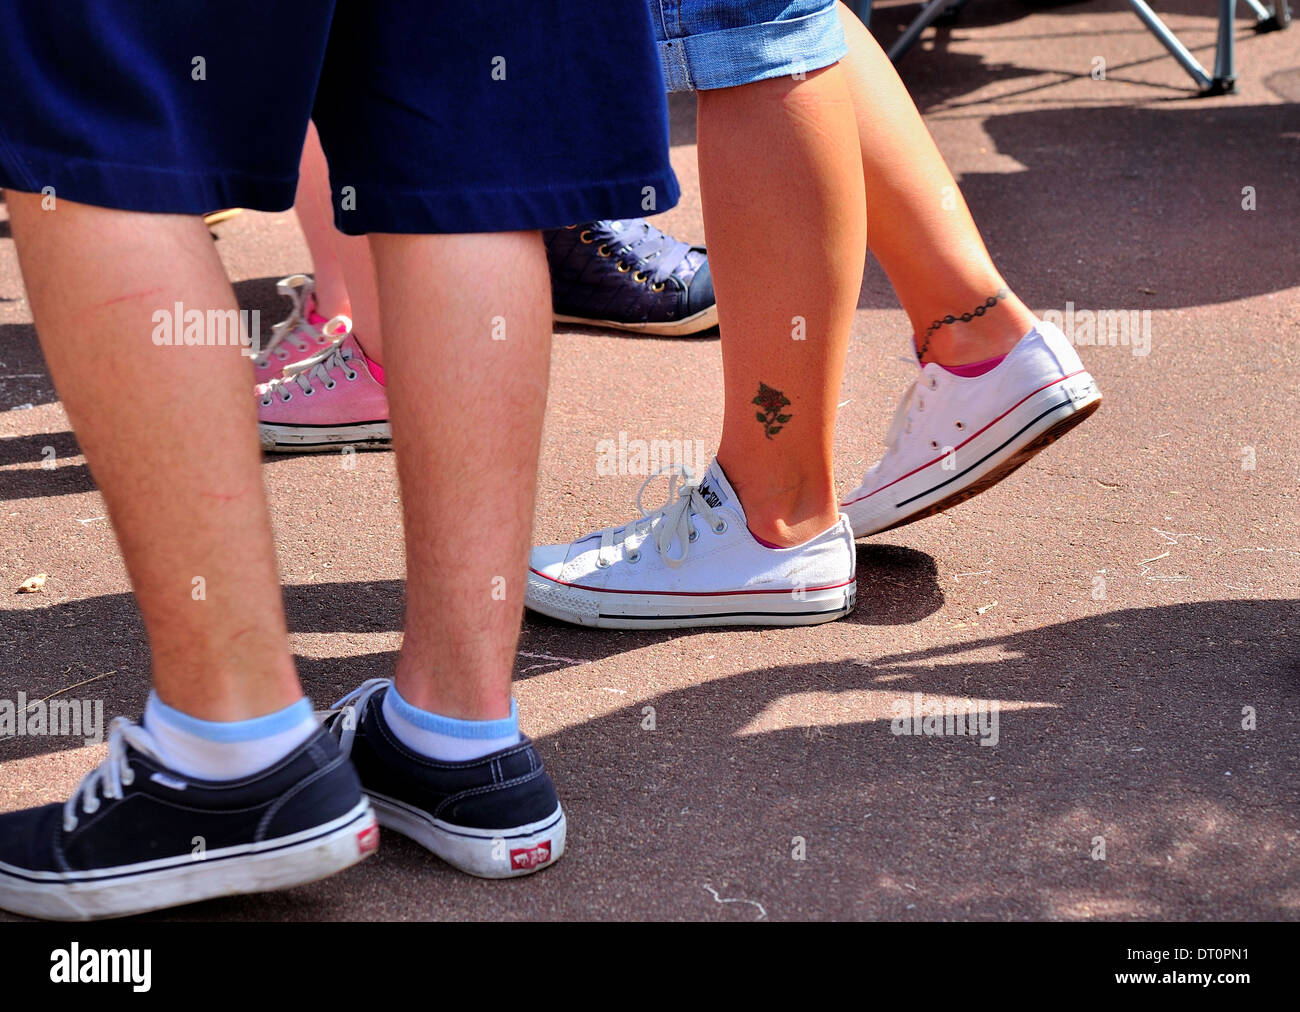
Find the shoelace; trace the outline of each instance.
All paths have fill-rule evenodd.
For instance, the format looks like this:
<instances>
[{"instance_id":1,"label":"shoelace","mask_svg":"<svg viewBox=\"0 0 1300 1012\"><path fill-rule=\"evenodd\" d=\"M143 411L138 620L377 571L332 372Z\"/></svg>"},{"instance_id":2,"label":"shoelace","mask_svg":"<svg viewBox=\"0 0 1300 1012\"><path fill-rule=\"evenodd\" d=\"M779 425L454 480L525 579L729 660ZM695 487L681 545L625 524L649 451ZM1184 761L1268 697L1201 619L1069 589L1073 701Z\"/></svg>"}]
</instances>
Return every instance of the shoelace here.
<instances>
[{"instance_id":1,"label":"shoelace","mask_svg":"<svg viewBox=\"0 0 1300 1012\"><path fill-rule=\"evenodd\" d=\"M350 364L357 354L352 349L343 347L343 342L351 333L351 320L343 315L331 319L324 327L325 334L334 333L336 329L341 331L328 348L300 364L286 375L268 381L263 387L262 405L269 406L276 395L285 404L292 399L295 385L307 397L315 394L315 383L319 382L324 388L332 390L337 384L331 373L340 368L348 382L354 381L360 375Z\"/></svg>"},{"instance_id":2,"label":"shoelace","mask_svg":"<svg viewBox=\"0 0 1300 1012\"><path fill-rule=\"evenodd\" d=\"M304 352L310 348L309 341L296 336L301 330L313 341L319 344L324 338L322 332L307 321L304 310L309 287L287 284L287 279L277 284L277 290L292 299L292 308L287 318L274 324L271 336L262 352L254 359L255 366L260 369L266 368L272 355L276 354L281 345L287 342L293 345L297 351ZM287 352L279 357L287 358Z\"/></svg>"},{"instance_id":3,"label":"shoelace","mask_svg":"<svg viewBox=\"0 0 1300 1012\"><path fill-rule=\"evenodd\" d=\"M691 520L692 515L700 515L716 535L726 532L726 523L699 493L699 484L687 466L674 465L650 474L638 492L636 503L641 516L622 527L607 528L601 532L601 543L597 555L597 565L604 569L618 559L612 552L617 543L624 544L627 561L634 563L640 559L640 546L651 539L660 556L671 568L677 568L685 561L691 544L697 536ZM664 506L649 512L643 505L644 493L651 483L660 476L669 477L669 497ZM674 556L668 552L675 536L681 545L680 555Z\"/></svg>"},{"instance_id":4,"label":"shoelace","mask_svg":"<svg viewBox=\"0 0 1300 1012\"><path fill-rule=\"evenodd\" d=\"M602 248L611 249L620 256L626 253L647 277L637 279L659 284L665 282L686 259L691 250L690 245L665 234L644 220L638 219L630 222L620 222L621 228L614 228L614 221L604 220L595 222L588 226L593 240L600 242Z\"/></svg>"},{"instance_id":5,"label":"shoelace","mask_svg":"<svg viewBox=\"0 0 1300 1012\"><path fill-rule=\"evenodd\" d=\"M923 389L932 391L938 386L934 378L918 375L901 399L887 430L884 442L887 448L887 456L897 450L901 435L910 433L913 427L912 408L919 412L926 410ZM912 365L916 365L916 359L912 357L899 356L900 360Z\"/></svg>"},{"instance_id":6,"label":"shoelace","mask_svg":"<svg viewBox=\"0 0 1300 1012\"><path fill-rule=\"evenodd\" d=\"M123 795L122 787L133 784L134 773L129 764L127 746L158 760L151 737L145 729L123 717L117 717L111 723L108 738L108 755L103 761L85 775L63 807L63 830L71 833L78 825L78 804L86 815L93 814L100 806L100 791L106 799L121 799Z\"/></svg>"},{"instance_id":7,"label":"shoelace","mask_svg":"<svg viewBox=\"0 0 1300 1012\"><path fill-rule=\"evenodd\" d=\"M341 754L349 757L360 716L364 711L370 699L375 693L391 684L391 678L373 678L366 681L334 703L329 710L316 715L329 720L334 717L329 729L338 742Z\"/></svg>"}]
</instances>

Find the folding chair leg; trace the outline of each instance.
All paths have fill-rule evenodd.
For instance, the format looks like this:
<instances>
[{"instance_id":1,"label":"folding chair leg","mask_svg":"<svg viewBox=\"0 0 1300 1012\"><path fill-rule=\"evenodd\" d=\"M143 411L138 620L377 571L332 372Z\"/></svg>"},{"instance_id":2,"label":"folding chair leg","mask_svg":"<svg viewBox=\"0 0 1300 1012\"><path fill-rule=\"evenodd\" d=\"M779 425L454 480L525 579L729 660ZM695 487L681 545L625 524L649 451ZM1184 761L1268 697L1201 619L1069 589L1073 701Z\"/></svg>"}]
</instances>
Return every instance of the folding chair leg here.
<instances>
[{"instance_id":1,"label":"folding chair leg","mask_svg":"<svg viewBox=\"0 0 1300 1012\"><path fill-rule=\"evenodd\" d=\"M1129 0L1130 5L1138 16L1205 93L1209 94L1214 82L1204 68L1144 0ZM1232 0L1220 0L1225 3Z\"/></svg>"},{"instance_id":2,"label":"folding chair leg","mask_svg":"<svg viewBox=\"0 0 1300 1012\"><path fill-rule=\"evenodd\" d=\"M1292 19L1292 13L1287 0L1275 0L1272 12L1265 8L1255 0L1246 0L1255 12L1258 20L1255 26L1255 32L1261 33L1272 31L1280 31L1290 26Z\"/></svg>"},{"instance_id":3,"label":"folding chair leg","mask_svg":"<svg viewBox=\"0 0 1300 1012\"><path fill-rule=\"evenodd\" d=\"M956 0L929 0L920 13L888 51L888 59L895 62L911 48L924 30L928 27L953 4Z\"/></svg>"},{"instance_id":4,"label":"folding chair leg","mask_svg":"<svg viewBox=\"0 0 1300 1012\"><path fill-rule=\"evenodd\" d=\"M1212 95L1223 94L1235 90L1234 35L1234 25L1236 0L1220 0L1219 7L1220 11L1214 77L1206 93Z\"/></svg>"}]
</instances>

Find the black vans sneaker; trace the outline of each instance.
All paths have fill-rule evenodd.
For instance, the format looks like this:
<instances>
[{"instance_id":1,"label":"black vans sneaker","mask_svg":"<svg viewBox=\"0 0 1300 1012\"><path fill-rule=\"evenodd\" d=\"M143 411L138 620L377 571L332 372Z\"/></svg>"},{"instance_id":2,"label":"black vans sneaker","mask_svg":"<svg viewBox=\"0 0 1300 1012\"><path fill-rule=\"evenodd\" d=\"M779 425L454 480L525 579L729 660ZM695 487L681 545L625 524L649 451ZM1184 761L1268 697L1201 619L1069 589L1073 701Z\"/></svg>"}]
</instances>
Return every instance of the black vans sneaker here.
<instances>
[{"instance_id":1,"label":"black vans sneaker","mask_svg":"<svg viewBox=\"0 0 1300 1012\"><path fill-rule=\"evenodd\" d=\"M554 863L564 852L567 822L553 784L529 738L523 736L520 743L478 759L461 762L442 762L418 755L400 743L384 721L381 702L392 681L388 679L371 679L336 703L326 724L339 739L341 751L352 758L380 824L410 837L461 871L485 878L509 878L533 873Z\"/></svg>"},{"instance_id":2,"label":"black vans sneaker","mask_svg":"<svg viewBox=\"0 0 1300 1012\"><path fill-rule=\"evenodd\" d=\"M67 802L0 815L0 908L17 914L56 920L86 920L135 914L221 896L283 888L317 880L358 862L378 848L378 826L353 769L324 728L271 768L236 781L211 782L188 778L163 766L155 757L149 736L140 726L118 717L110 727L108 757L86 776Z\"/></svg>"}]
</instances>

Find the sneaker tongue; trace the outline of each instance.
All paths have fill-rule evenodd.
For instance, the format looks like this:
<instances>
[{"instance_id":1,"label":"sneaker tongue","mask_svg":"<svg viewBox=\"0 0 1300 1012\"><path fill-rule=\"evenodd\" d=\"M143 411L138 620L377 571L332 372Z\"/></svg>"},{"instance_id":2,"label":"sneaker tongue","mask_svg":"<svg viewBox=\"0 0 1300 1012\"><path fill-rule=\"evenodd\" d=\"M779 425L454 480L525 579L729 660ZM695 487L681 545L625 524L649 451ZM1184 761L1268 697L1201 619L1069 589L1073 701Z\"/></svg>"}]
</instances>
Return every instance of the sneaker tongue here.
<instances>
[{"instance_id":1,"label":"sneaker tongue","mask_svg":"<svg viewBox=\"0 0 1300 1012\"><path fill-rule=\"evenodd\" d=\"M320 329L329 322L330 318L325 316L319 312L314 292L307 296L304 315L306 322Z\"/></svg>"},{"instance_id":2,"label":"sneaker tongue","mask_svg":"<svg viewBox=\"0 0 1300 1012\"><path fill-rule=\"evenodd\" d=\"M703 499L713 508L730 507L743 515L743 510L737 497L715 457L710 464L699 484L699 492Z\"/></svg>"},{"instance_id":3,"label":"sneaker tongue","mask_svg":"<svg viewBox=\"0 0 1300 1012\"><path fill-rule=\"evenodd\" d=\"M354 335L349 333L343 340L338 342L338 349L345 361L355 358L364 358L363 353Z\"/></svg>"}]
</instances>

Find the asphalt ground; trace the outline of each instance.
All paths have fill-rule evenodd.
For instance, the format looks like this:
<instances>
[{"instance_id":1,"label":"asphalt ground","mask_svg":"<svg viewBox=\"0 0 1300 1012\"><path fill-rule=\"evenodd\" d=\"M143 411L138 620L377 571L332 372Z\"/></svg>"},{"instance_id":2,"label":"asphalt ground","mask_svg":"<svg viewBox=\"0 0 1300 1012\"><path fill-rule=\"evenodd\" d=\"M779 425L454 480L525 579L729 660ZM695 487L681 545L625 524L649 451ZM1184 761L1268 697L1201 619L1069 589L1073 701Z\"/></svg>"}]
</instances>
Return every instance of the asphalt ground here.
<instances>
[{"instance_id":1,"label":"asphalt ground","mask_svg":"<svg viewBox=\"0 0 1300 1012\"><path fill-rule=\"evenodd\" d=\"M1300 539L1297 522L1300 301L1300 30L1257 36L1238 20L1239 91L1223 98L1194 99L1191 82L1119 0L1048 8L979 0L954 25L934 30L899 66L960 182L1000 269L1033 309L1149 310L1149 354L1122 345L1080 349L1106 397L1102 411L1002 484L951 511L858 544L858 609L844 620L817 628L686 632L584 630L530 617L523 632L516 697L569 812L569 854L545 874L503 883L466 878L390 832L377 856L339 877L283 893L210 902L167 914L185 920L472 919L1297 919L1300 915L1300 664ZM105 513L42 362L7 225L0 209L0 594L0 697L103 699L105 716L140 713L150 685L144 635ZM310 697L324 705L365 678L391 673L401 634L402 538L392 455L364 452L349 470L336 455L269 458L264 468L298 667ZM552 542L630 518L639 475L597 476L601 439L692 440L711 452L722 422L717 334L665 341L566 326L556 336L536 521L537 538ZM836 444L839 486L847 492L878 454L885 427L908 381L906 320L878 266L869 262L856 317ZM292 214L244 213L213 228L241 301L273 321L285 313L274 280L311 266ZM104 749L64 738L0 739L0 811L63 799ZM999 703L999 742L892 734L895 703L914 694ZM656 223L682 237L702 241L691 97L672 98L673 156L685 197ZM1173 0L1158 7L1203 62L1213 62L1212 4ZM888 42L916 7L878 8L875 29ZM14 593L34 573L49 574L41 594Z\"/></svg>"}]
</instances>

